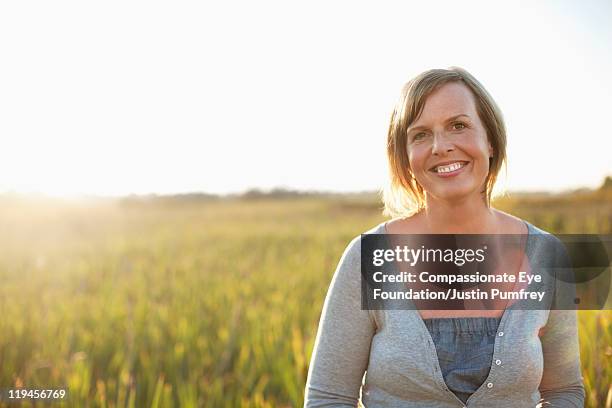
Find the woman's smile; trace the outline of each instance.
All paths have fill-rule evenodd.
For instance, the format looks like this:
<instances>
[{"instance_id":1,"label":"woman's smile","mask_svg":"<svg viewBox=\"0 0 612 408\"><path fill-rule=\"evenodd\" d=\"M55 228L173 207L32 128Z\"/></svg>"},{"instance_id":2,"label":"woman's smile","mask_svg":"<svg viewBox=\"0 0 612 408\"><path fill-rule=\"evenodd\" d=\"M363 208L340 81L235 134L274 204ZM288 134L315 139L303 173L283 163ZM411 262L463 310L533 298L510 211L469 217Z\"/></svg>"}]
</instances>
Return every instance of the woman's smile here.
<instances>
[{"instance_id":1,"label":"woman's smile","mask_svg":"<svg viewBox=\"0 0 612 408\"><path fill-rule=\"evenodd\" d=\"M439 164L431 168L429 171L437 175L438 177L445 178L453 177L463 172L464 169L469 165L470 161L453 161Z\"/></svg>"}]
</instances>

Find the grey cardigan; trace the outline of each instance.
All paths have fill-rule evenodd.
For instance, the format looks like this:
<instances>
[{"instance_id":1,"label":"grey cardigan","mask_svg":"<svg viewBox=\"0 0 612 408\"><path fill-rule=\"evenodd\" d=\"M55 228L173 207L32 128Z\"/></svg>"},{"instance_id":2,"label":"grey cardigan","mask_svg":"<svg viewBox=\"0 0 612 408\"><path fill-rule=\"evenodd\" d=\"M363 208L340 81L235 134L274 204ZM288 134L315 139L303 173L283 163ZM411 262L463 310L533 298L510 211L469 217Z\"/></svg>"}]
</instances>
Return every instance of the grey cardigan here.
<instances>
[{"instance_id":1,"label":"grey cardigan","mask_svg":"<svg viewBox=\"0 0 612 408\"><path fill-rule=\"evenodd\" d=\"M464 405L447 387L441 372L434 344L417 310L361 310L361 235L353 239L344 252L332 279L324 304L309 368L306 386L304 407L356 407L359 399L366 408L387 407L495 407L499 408L544 407L584 407L584 390L580 367L579 346L575 311L557 310L530 310L506 309L499 324L489 376ZM547 234L551 240L527 240L527 253L531 262L543 263L550 262L554 252L548 244L554 244L555 237L527 223L529 234ZM365 233L386 234L384 222Z\"/></svg>"}]
</instances>

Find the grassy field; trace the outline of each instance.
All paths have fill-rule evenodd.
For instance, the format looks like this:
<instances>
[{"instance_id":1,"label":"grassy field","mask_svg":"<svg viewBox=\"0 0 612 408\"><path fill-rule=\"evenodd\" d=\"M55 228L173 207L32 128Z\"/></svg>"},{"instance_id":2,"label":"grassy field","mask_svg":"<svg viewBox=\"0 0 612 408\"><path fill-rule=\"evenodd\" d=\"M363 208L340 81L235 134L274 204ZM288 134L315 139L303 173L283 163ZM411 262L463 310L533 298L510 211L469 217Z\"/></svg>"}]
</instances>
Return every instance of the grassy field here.
<instances>
[{"instance_id":1,"label":"grassy field","mask_svg":"<svg viewBox=\"0 0 612 408\"><path fill-rule=\"evenodd\" d=\"M21 386L29 388L68 388L67 402L52 406L129 407L296 407L302 405L308 365L325 293L342 251L352 238L383 220L377 203L368 197L334 198L313 197L272 199L183 201L62 203L54 201L25 201L3 196L0 203L0 388ZM553 232L611 233L612 199L608 191L564 197L537 196L499 200L496 205ZM612 311L579 312L581 351L588 407L612 407Z\"/></svg>"}]
</instances>

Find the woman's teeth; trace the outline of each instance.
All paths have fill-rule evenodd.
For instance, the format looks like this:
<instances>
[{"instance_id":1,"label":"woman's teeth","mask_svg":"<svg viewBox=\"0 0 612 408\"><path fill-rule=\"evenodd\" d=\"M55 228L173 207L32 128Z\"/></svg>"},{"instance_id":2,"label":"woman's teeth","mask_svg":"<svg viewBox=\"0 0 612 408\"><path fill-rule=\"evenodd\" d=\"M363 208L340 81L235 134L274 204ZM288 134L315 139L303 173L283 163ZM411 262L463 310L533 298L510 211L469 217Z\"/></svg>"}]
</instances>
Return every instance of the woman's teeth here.
<instances>
[{"instance_id":1,"label":"woman's teeth","mask_svg":"<svg viewBox=\"0 0 612 408\"><path fill-rule=\"evenodd\" d=\"M448 173L457 170L465 165L465 163L461 162L458 162L447 165L435 167L435 171L438 173Z\"/></svg>"}]
</instances>

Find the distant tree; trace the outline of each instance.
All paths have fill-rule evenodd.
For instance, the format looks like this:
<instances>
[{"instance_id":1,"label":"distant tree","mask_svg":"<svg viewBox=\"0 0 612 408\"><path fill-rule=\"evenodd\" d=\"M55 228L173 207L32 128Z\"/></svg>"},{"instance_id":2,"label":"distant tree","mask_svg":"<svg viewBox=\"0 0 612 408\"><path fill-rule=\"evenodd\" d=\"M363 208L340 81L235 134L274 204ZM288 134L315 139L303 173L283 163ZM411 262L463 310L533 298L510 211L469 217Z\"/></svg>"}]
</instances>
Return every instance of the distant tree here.
<instances>
[{"instance_id":1,"label":"distant tree","mask_svg":"<svg viewBox=\"0 0 612 408\"><path fill-rule=\"evenodd\" d=\"M241 197L247 199L274 198L274 199L281 198L285 198L300 197L310 195L314 193L308 192L302 192L298 190L293 190L282 187L277 187L270 190L265 191L257 188L253 188L246 191L242 193Z\"/></svg>"},{"instance_id":2,"label":"distant tree","mask_svg":"<svg viewBox=\"0 0 612 408\"><path fill-rule=\"evenodd\" d=\"M248 190L242 194L242 197L248 199L254 199L261 198L265 196L265 192L257 188L253 188Z\"/></svg>"},{"instance_id":3,"label":"distant tree","mask_svg":"<svg viewBox=\"0 0 612 408\"><path fill-rule=\"evenodd\" d=\"M602 190L612 189L612 178L611 176L607 176L604 181L601 187Z\"/></svg>"}]
</instances>

